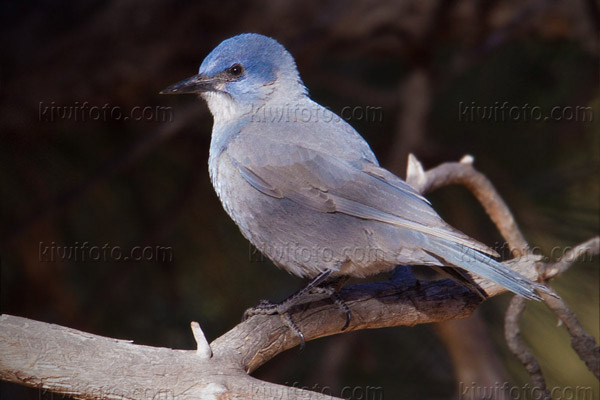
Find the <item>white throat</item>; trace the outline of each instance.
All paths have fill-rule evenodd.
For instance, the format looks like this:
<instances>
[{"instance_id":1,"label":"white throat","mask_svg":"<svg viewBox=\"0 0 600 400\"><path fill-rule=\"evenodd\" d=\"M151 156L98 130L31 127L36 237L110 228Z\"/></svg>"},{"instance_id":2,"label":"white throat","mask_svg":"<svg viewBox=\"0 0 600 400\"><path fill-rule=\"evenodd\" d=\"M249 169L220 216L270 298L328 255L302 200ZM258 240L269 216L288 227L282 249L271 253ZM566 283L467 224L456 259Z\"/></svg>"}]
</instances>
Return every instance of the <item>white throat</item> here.
<instances>
[{"instance_id":1,"label":"white throat","mask_svg":"<svg viewBox=\"0 0 600 400\"><path fill-rule=\"evenodd\" d=\"M205 100L214 119L214 124L218 125L234 119L250 111L245 107L241 105L231 98L229 95L222 92L211 92L203 92L201 95Z\"/></svg>"},{"instance_id":2,"label":"white throat","mask_svg":"<svg viewBox=\"0 0 600 400\"><path fill-rule=\"evenodd\" d=\"M214 119L215 126L218 126L252 113L257 112L269 105L294 104L307 98L305 87L297 85L297 80L293 80L294 84L288 85L282 85L281 83L265 85L261 87L262 99L254 104L244 105L237 102L229 95L222 91L216 91L204 92L201 95L206 101ZM287 80L279 78L284 82Z\"/></svg>"}]
</instances>

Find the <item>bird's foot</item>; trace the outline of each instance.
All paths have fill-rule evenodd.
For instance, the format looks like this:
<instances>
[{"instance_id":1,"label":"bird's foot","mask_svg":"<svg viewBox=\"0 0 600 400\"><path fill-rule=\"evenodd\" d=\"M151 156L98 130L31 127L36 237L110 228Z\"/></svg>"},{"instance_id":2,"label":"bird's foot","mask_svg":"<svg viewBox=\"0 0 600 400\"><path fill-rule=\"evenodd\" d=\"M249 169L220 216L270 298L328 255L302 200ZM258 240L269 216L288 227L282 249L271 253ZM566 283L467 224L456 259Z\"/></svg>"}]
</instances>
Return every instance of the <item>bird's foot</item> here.
<instances>
[{"instance_id":1,"label":"bird's foot","mask_svg":"<svg viewBox=\"0 0 600 400\"><path fill-rule=\"evenodd\" d=\"M245 311L243 315L243 321L255 315L270 315L279 314L283 321L300 340L300 349L302 350L305 345L305 337L301 331L294 322L289 312L292 307L326 298L330 298L346 317L346 321L341 330L345 330L349 325L351 318L351 313L349 308L342 299L337 292L346 280L345 278L339 278L331 282L324 283L327 277L331 274L331 270L326 270L315 278L305 287L292 295L280 303L274 303L267 300L263 300L256 306Z\"/></svg>"},{"instance_id":2,"label":"bird's foot","mask_svg":"<svg viewBox=\"0 0 600 400\"><path fill-rule=\"evenodd\" d=\"M314 301L315 294L319 294L313 292L313 289L323 282L331 274L332 270L326 270L313 279L307 286L296 292L278 304L267 300L261 300L257 306L249 309L244 312L243 319L244 320L254 315L264 315L281 314L285 313L294 306L312 301Z\"/></svg>"},{"instance_id":3,"label":"bird's foot","mask_svg":"<svg viewBox=\"0 0 600 400\"><path fill-rule=\"evenodd\" d=\"M302 332L293 321L289 312L288 311L293 305L292 303L288 303L287 300L277 304L267 300L261 300L261 302L255 307L250 308L245 311L243 315L243 321L255 315L270 315L279 314L283 323L300 339L300 350L304 349L305 345L305 338Z\"/></svg>"}]
</instances>

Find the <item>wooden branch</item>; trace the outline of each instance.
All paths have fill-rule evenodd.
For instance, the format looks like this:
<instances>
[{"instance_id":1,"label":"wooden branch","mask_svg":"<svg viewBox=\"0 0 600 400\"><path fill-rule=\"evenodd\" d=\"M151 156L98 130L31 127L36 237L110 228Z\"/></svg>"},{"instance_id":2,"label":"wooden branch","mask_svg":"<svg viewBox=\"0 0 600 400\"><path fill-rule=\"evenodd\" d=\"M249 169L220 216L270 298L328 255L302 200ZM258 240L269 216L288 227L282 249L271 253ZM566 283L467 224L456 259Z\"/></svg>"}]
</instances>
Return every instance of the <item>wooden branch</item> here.
<instances>
[{"instance_id":1,"label":"wooden branch","mask_svg":"<svg viewBox=\"0 0 600 400\"><path fill-rule=\"evenodd\" d=\"M570 309L562 299L542 294L545 303L555 314L566 327L571 337L571 346L592 373L600 380L600 346L597 345L593 336L586 332L573 311ZM600 237L595 237L575 247L569 251L565 252L564 256L550 267L544 266L544 276L548 276L562 272L569 268L573 264L582 257L590 257L600 254Z\"/></svg>"},{"instance_id":2,"label":"wooden branch","mask_svg":"<svg viewBox=\"0 0 600 400\"><path fill-rule=\"evenodd\" d=\"M261 315L250 318L211 343L212 358L206 358L195 351L175 350L138 345L126 341L102 337L59 326L7 315L0 316L0 379L67 394L84 399L112 398L135 399L151 398L161 393L178 398L215 398L240 399L247 398L280 399L284 392L289 399L331 399L331 396L259 381L247 374L285 350L298 345L298 339L278 317ZM379 283L358 285L342 289L341 295L351 309L353 317L347 331L404 325L408 326L465 317L471 314L481 301L480 297L447 280L417 284L416 280L399 279ZM308 340L339 333L345 319L337 307L328 301L318 301L291 310L294 320ZM516 263L515 268L527 275L535 274L535 262ZM505 289L484 281L480 283L489 292L499 294Z\"/></svg>"},{"instance_id":3,"label":"wooden branch","mask_svg":"<svg viewBox=\"0 0 600 400\"><path fill-rule=\"evenodd\" d=\"M445 163L426 172L419 161L411 153L408 164L407 181L422 193L450 184L459 184L468 188L479 201L506 241L510 250L515 257L532 259L533 255L510 210L489 180L472 166L474 160L472 156L464 156L459 163ZM572 347L594 375L600 380L600 347L596 345L594 337L585 331L575 315L562 299L541 292L542 297L546 304L565 325L571 336ZM532 384L535 388L539 388L547 399L549 396L540 365L519 336L518 321L525 306L525 300L516 296L511 302L505 317L505 335L510 349L520 360L530 375ZM563 272L582 256L592 256L600 254L600 237L595 237L571 249L553 264L545 264L538 260L537 267L545 281Z\"/></svg>"},{"instance_id":4,"label":"wooden branch","mask_svg":"<svg viewBox=\"0 0 600 400\"><path fill-rule=\"evenodd\" d=\"M518 323L526 305L526 299L519 296L514 296L511 300L505 318L505 336L510 349L519 359L529 374L533 389L542 394L542 399L547 400L552 400L549 390L547 388L540 364L526 345L520 336L520 329Z\"/></svg>"},{"instance_id":5,"label":"wooden branch","mask_svg":"<svg viewBox=\"0 0 600 400\"><path fill-rule=\"evenodd\" d=\"M570 309L562 299L542 294L545 303L555 314L566 327L571 337L571 345L580 358L591 372L600 380L600 348L597 344L593 336L586 332L573 311Z\"/></svg>"},{"instance_id":6,"label":"wooden branch","mask_svg":"<svg viewBox=\"0 0 600 400\"><path fill-rule=\"evenodd\" d=\"M125 341L101 337L58 326L5 315L0 318L0 379L89 399L109 398L132 399L154 398L157 394L165 397L213 399L332 399L331 394L320 394L293 387L287 387L258 380L247 375L278 354L299 344L299 340L278 316L256 315L235 327L208 345L199 326L193 323L192 327L199 350L175 350L138 345ZM406 269L398 267L390 281L346 287L339 294L352 311L352 319L346 331L428 323L467 317L476 309L481 300L479 296L448 280L432 282L418 282ZM291 310L292 318L308 340L339 333L345 321L337 306L325 299L298 306ZM445 164L426 173L415 158L408 175L414 185L423 191L454 182L466 183L455 175L474 177L485 186L485 182L468 162ZM521 246L521 238L508 209L498 196L485 193L494 187L486 186L479 197L501 231L513 236L511 249ZM510 267L534 281L538 276L539 258L528 254L505 263ZM490 297L503 293L507 289L474 276L475 281ZM550 278L564 269L548 267L544 278ZM510 218L500 218L507 213Z\"/></svg>"},{"instance_id":7,"label":"wooden branch","mask_svg":"<svg viewBox=\"0 0 600 400\"><path fill-rule=\"evenodd\" d=\"M84 399L200 399L204 400L239 399L330 399L332 397L295 388L263 382L248 375L233 362L234 357L213 357L207 360L193 351L176 350L139 345L126 341L102 337L55 325L2 314L0 318L0 379L61 393Z\"/></svg>"},{"instance_id":8,"label":"wooden branch","mask_svg":"<svg viewBox=\"0 0 600 400\"><path fill-rule=\"evenodd\" d=\"M444 163L430 170L425 172L419 161L411 154L409 158L407 177L407 182L423 194L447 185L462 185L469 189L481 204L492 221L496 226L507 243L514 257L521 257L527 254L530 247L519 229L513 216L506 204L487 177L473 167L473 157L468 155L463 157L460 162Z\"/></svg>"}]
</instances>

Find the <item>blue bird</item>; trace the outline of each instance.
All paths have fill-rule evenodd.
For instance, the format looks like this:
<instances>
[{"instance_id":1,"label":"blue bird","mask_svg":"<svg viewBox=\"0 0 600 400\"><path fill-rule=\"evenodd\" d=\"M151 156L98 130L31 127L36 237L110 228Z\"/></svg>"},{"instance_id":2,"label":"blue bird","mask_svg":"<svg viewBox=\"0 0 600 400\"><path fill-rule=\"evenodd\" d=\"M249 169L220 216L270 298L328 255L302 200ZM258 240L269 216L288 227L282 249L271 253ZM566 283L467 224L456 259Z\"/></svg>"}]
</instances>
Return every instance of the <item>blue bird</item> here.
<instances>
[{"instance_id":1,"label":"blue bird","mask_svg":"<svg viewBox=\"0 0 600 400\"><path fill-rule=\"evenodd\" d=\"M535 290L548 291L547 287L526 278L489 256L498 256L492 249L460 232L444 222L424 197L404 181L380 166L368 144L348 123L310 98L290 53L274 39L258 34L248 33L229 38L217 46L203 61L197 75L168 87L160 93L197 93L206 101L214 119L209 157L210 178L223 207L247 239L278 266L298 276L313 279L304 293L327 280L348 276L362 277L390 270L399 264L445 267L454 274L462 270L477 274L529 299L540 299ZM285 309L268 304L261 307L281 314Z\"/></svg>"}]
</instances>

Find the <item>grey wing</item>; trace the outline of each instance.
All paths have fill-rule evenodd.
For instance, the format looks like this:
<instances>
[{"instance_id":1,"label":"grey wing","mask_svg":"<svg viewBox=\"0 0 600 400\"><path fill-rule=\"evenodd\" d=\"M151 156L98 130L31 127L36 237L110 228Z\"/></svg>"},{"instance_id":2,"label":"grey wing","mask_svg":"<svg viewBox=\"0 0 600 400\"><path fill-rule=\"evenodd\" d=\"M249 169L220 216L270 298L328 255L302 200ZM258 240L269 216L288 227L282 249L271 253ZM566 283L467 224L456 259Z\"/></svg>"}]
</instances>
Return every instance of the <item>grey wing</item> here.
<instances>
[{"instance_id":1,"label":"grey wing","mask_svg":"<svg viewBox=\"0 0 600 400\"><path fill-rule=\"evenodd\" d=\"M263 193L276 198L287 198L303 206L320 212L329 213L338 212L364 219L377 221L420 232L435 237L457 243L488 254L496 255L494 251L451 227L443 221L426 200L409 185L370 160L366 160L358 155L345 159L329 152L325 149L320 151L294 143L287 143L284 134L278 139L247 130L229 144L227 152L246 181L255 188Z\"/></svg>"}]
</instances>

